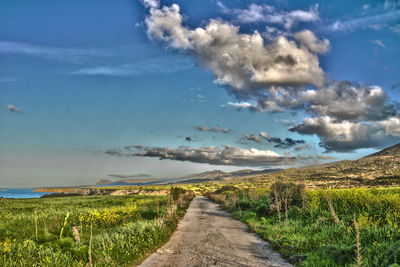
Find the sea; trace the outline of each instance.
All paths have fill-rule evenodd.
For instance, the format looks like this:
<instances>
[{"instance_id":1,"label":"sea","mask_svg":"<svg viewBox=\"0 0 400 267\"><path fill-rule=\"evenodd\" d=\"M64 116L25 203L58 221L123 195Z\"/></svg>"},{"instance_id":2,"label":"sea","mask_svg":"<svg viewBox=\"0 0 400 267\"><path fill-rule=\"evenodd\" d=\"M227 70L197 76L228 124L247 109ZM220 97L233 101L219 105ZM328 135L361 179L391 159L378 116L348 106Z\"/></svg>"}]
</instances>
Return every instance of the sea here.
<instances>
[{"instance_id":1,"label":"sea","mask_svg":"<svg viewBox=\"0 0 400 267\"><path fill-rule=\"evenodd\" d=\"M35 198L39 198L44 195L49 193L43 192L34 192L35 188L0 188L0 197L9 198L26 199Z\"/></svg>"}]
</instances>

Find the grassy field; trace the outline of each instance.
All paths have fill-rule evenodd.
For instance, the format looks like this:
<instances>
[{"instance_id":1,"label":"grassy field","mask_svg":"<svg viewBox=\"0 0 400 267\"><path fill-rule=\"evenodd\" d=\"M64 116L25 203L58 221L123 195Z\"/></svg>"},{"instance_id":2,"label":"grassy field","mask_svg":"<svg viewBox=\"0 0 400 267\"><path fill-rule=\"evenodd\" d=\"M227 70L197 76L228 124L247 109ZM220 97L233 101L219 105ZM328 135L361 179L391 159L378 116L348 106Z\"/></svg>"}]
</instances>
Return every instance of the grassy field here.
<instances>
[{"instance_id":1,"label":"grassy field","mask_svg":"<svg viewBox=\"0 0 400 267\"><path fill-rule=\"evenodd\" d=\"M184 194L178 191L173 194L164 196L102 196L68 197L22 200L0 199L0 266L123 266L127 264L140 262L145 256L154 251L168 240L171 234L175 230L180 217L182 217L193 195L188 193Z\"/></svg>"},{"instance_id":2,"label":"grassy field","mask_svg":"<svg viewBox=\"0 0 400 267\"><path fill-rule=\"evenodd\" d=\"M266 240L293 263L300 266L399 266L400 256L400 188L374 189L343 189L329 190L325 189L311 190L306 190L301 186L283 183L271 188L236 189L231 186L219 189L214 193L209 194L210 198L220 203L237 218L248 224L250 228Z\"/></svg>"}]
</instances>

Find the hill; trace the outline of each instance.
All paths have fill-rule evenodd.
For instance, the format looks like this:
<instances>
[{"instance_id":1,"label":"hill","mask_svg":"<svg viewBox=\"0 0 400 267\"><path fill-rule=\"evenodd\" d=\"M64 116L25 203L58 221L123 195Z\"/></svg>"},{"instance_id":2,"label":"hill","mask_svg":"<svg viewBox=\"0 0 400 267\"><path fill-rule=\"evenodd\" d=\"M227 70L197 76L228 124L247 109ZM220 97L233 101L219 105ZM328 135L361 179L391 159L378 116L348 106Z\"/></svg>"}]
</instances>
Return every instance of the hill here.
<instances>
[{"instance_id":1,"label":"hill","mask_svg":"<svg viewBox=\"0 0 400 267\"><path fill-rule=\"evenodd\" d=\"M124 179L113 180L105 179L101 179L94 185L100 187L98 186L138 185L163 185L189 183L194 183L211 182L222 181L252 175L256 175L280 171L283 169L268 169L257 171L252 170L248 169L236 171L230 172L225 172L220 170L216 170L208 171L202 173L186 175L181 177L175 178L158 178ZM109 176L115 176L114 174Z\"/></svg>"},{"instance_id":2,"label":"hill","mask_svg":"<svg viewBox=\"0 0 400 267\"><path fill-rule=\"evenodd\" d=\"M400 144L398 144L354 161L348 160L300 168L291 168L269 174L249 175L239 179L242 182L247 182L256 185L268 185L278 181L291 181L296 182L300 181L306 184L307 187L327 187L342 188L358 186L374 187L379 186L400 186ZM237 182L238 180L232 182Z\"/></svg>"},{"instance_id":3,"label":"hill","mask_svg":"<svg viewBox=\"0 0 400 267\"><path fill-rule=\"evenodd\" d=\"M400 156L400 142L399 144L386 148L380 151L373 154L369 155L363 158L373 157L386 156Z\"/></svg>"}]
</instances>

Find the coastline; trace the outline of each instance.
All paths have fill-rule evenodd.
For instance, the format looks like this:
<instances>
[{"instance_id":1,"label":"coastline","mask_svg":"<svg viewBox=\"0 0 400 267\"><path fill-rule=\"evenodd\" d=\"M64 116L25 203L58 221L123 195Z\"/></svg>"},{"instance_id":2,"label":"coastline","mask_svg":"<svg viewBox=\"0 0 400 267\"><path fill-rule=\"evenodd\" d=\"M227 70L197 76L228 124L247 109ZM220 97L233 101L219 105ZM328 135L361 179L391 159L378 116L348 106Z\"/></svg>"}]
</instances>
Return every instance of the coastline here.
<instances>
[{"instance_id":1,"label":"coastline","mask_svg":"<svg viewBox=\"0 0 400 267\"><path fill-rule=\"evenodd\" d=\"M3 188L0 192L0 199L34 199L39 198L46 194L45 192L35 191L36 188Z\"/></svg>"}]
</instances>

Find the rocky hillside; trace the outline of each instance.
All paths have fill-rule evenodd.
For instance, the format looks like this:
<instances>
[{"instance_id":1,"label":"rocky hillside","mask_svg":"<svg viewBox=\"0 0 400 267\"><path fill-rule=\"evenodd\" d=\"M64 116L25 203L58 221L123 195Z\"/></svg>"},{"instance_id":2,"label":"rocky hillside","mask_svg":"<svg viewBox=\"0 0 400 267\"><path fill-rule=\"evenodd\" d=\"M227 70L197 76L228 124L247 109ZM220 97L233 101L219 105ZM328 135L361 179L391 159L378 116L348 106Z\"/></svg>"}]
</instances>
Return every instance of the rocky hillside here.
<instances>
[{"instance_id":1,"label":"rocky hillside","mask_svg":"<svg viewBox=\"0 0 400 267\"><path fill-rule=\"evenodd\" d=\"M271 184L277 181L302 181L309 187L343 187L364 186L368 187L377 186L400 186L400 144L396 145L354 161L348 160L318 165L296 169L292 168L270 174L248 175L239 180L243 182L249 182L258 185L266 185Z\"/></svg>"},{"instance_id":2,"label":"rocky hillside","mask_svg":"<svg viewBox=\"0 0 400 267\"><path fill-rule=\"evenodd\" d=\"M366 156L365 158L371 157L388 156L400 156L400 142L399 144L389 147L373 154Z\"/></svg>"}]
</instances>

